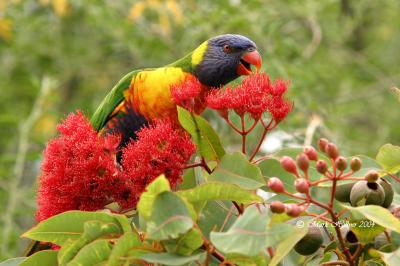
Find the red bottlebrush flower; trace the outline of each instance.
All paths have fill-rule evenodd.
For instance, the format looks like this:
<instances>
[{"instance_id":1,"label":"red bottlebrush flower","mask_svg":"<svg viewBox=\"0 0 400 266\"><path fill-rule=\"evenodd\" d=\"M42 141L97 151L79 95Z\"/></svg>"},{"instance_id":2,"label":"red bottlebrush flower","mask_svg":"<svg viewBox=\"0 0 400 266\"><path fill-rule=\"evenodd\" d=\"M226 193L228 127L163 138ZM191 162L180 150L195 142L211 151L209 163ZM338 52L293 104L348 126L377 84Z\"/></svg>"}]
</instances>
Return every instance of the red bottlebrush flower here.
<instances>
[{"instance_id":1,"label":"red bottlebrush flower","mask_svg":"<svg viewBox=\"0 0 400 266\"><path fill-rule=\"evenodd\" d=\"M58 126L59 136L49 142L44 153L44 158L41 168L41 174L39 182L38 197L38 209L36 215L37 220L40 221L57 214L69 210L95 210L103 208L113 198L113 194L118 193L120 189L119 182L119 174L114 161L116 149L119 142L119 138L113 135L101 136L94 130L87 119L79 111L78 113L69 115L65 121Z\"/></svg>"},{"instance_id":2,"label":"red bottlebrush flower","mask_svg":"<svg viewBox=\"0 0 400 266\"><path fill-rule=\"evenodd\" d=\"M213 90L207 97L207 101L208 107L218 110L222 113L226 114L228 110L234 110L239 115L249 114L256 120L260 119L263 113L268 112L271 114L273 120L277 123L283 120L292 108L292 103L286 100L285 96L287 89L287 82L278 79L274 84L272 84L268 75L264 73L258 73L246 77L241 84L235 87L227 87L224 91L220 90Z\"/></svg>"},{"instance_id":3,"label":"red bottlebrush flower","mask_svg":"<svg viewBox=\"0 0 400 266\"><path fill-rule=\"evenodd\" d=\"M206 106L204 99L204 92L202 89L202 85L198 79L193 76L188 76L182 83L173 85L171 87L171 94L173 99L176 104L192 112L197 113L201 113Z\"/></svg>"},{"instance_id":4,"label":"red bottlebrush flower","mask_svg":"<svg viewBox=\"0 0 400 266\"><path fill-rule=\"evenodd\" d=\"M158 176L164 173L173 188L181 179L182 172L187 162L195 151L195 147L187 133L180 128L175 127L175 124L168 120L155 121L154 125L144 128L137 133L138 140L129 144L123 151L122 163L124 171L123 175L129 188L123 198L126 202L127 206L131 206L136 204L142 192L144 192L146 186Z\"/></svg>"}]
</instances>

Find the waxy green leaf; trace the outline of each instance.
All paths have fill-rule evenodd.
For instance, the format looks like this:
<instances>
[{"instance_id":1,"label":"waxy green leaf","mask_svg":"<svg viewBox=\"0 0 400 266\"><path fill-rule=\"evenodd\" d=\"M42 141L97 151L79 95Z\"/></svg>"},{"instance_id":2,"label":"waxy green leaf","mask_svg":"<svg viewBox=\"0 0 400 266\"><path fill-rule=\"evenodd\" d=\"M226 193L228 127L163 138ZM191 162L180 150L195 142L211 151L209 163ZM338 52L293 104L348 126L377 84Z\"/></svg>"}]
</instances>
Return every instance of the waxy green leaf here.
<instances>
[{"instance_id":1,"label":"waxy green leaf","mask_svg":"<svg viewBox=\"0 0 400 266\"><path fill-rule=\"evenodd\" d=\"M388 172L393 174L397 173L400 169L400 146L395 146L391 144L385 144L380 148L378 153L376 157L376 159L381 166Z\"/></svg>"},{"instance_id":2,"label":"waxy green leaf","mask_svg":"<svg viewBox=\"0 0 400 266\"><path fill-rule=\"evenodd\" d=\"M177 108L178 112L178 117L179 121L184 129L191 135L193 140L196 145L199 152L201 156L208 160L214 160L219 161L221 157L225 155L225 151L217 134L207 121L203 118L197 115L191 113L185 109L178 106Z\"/></svg>"},{"instance_id":3,"label":"waxy green leaf","mask_svg":"<svg viewBox=\"0 0 400 266\"><path fill-rule=\"evenodd\" d=\"M138 211L141 216L145 219L149 219L152 211L152 206L157 195L165 191L169 191L171 190L169 182L165 176L161 175L158 177L152 182L147 186L146 190L141 196L137 206Z\"/></svg>"},{"instance_id":4,"label":"waxy green leaf","mask_svg":"<svg viewBox=\"0 0 400 266\"><path fill-rule=\"evenodd\" d=\"M83 247L74 258L73 260L68 263L68 266L77 266L96 265L106 262L111 253L112 247L111 243L108 240L103 239L97 240Z\"/></svg>"},{"instance_id":5,"label":"waxy green leaf","mask_svg":"<svg viewBox=\"0 0 400 266\"><path fill-rule=\"evenodd\" d=\"M142 259L146 261L151 263L155 263L163 265L178 266L183 265L187 265L192 262L198 262L201 264L204 260L206 256L206 252L202 252L189 256L183 256L175 254L167 253L148 253L141 256Z\"/></svg>"},{"instance_id":6,"label":"waxy green leaf","mask_svg":"<svg viewBox=\"0 0 400 266\"><path fill-rule=\"evenodd\" d=\"M84 226L85 222L94 220L117 225L123 232L132 231L128 220L125 216L100 212L69 211L54 216L48 219L43 221L28 231L23 234L23 236L34 240L49 242L62 246L68 239L74 240L78 239L84 231Z\"/></svg>"},{"instance_id":7,"label":"waxy green leaf","mask_svg":"<svg viewBox=\"0 0 400 266\"><path fill-rule=\"evenodd\" d=\"M156 196L153 204L151 216L147 223L147 230L150 239L159 240L164 240L177 238L192 228L193 222L189 211L184 201L177 195L172 192L166 191Z\"/></svg>"},{"instance_id":8,"label":"waxy green leaf","mask_svg":"<svg viewBox=\"0 0 400 266\"><path fill-rule=\"evenodd\" d=\"M230 200L246 204L257 202L263 202L262 198L253 193L238 186L233 184L228 184L220 182L209 182L199 185L192 189L178 191L177 194L185 198L188 202L193 203L202 202L212 200Z\"/></svg>"},{"instance_id":9,"label":"waxy green leaf","mask_svg":"<svg viewBox=\"0 0 400 266\"><path fill-rule=\"evenodd\" d=\"M137 234L133 232L129 232L127 233L126 233L118 239L111 252L108 260L106 266L117 266L121 265L121 257L125 256L128 251L134 247L140 246L142 244L138 234Z\"/></svg>"},{"instance_id":10,"label":"waxy green leaf","mask_svg":"<svg viewBox=\"0 0 400 266\"><path fill-rule=\"evenodd\" d=\"M267 233L267 224L269 220L269 212L265 210L263 211L258 210L255 206L250 206L245 211L226 232L210 232L210 241L221 251L225 253L234 253L249 256L254 256L259 255L260 252L267 247L266 243Z\"/></svg>"},{"instance_id":11,"label":"waxy green leaf","mask_svg":"<svg viewBox=\"0 0 400 266\"><path fill-rule=\"evenodd\" d=\"M348 206L343 204L341 204L344 208L348 209L353 213L364 216L366 218L390 230L400 233L400 221L388 210L380 206L374 205L370 205L355 207Z\"/></svg>"},{"instance_id":12,"label":"waxy green leaf","mask_svg":"<svg viewBox=\"0 0 400 266\"><path fill-rule=\"evenodd\" d=\"M239 152L236 152L232 154L226 154L222 159L219 165L215 169L208 179L210 181L222 182L236 185L245 189L251 190L255 190L260 187L265 186L265 182L262 176L260 169L255 165L249 162L245 155Z\"/></svg>"},{"instance_id":13,"label":"waxy green leaf","mask_svg":"<svg viewBox=\"0 0 400 266\"><path fill-rule=\"evenodd\" d=\"M45 251L40 251L34 254L27 258L18 265L20 266L53 266L58 265L57 259L57 255L58 251L50 250L43 250Z\"/></svg>"}]
</instances>

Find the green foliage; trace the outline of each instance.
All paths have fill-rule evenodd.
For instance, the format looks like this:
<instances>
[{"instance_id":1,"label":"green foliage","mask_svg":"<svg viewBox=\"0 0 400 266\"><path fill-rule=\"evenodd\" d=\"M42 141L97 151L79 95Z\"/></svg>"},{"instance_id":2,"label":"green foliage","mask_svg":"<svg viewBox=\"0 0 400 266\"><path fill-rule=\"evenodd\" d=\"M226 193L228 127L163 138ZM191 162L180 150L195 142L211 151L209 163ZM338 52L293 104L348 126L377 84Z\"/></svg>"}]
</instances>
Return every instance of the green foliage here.
<instances>
[{"instance_id":1,"label":"green foliage","mask_svg":"<svg viewBox=\"0 0 400 266\"><path fill-rule=\"evenodd\" d=\"M327 135L340 142L344 154L359 153L374 155L383 142L400 142L398 118L398 88L392 95L387 89L400 81L398 70L400 37L397 33L400 23L398 14L399 2L395 0L373 1L270 1L267 6L263 0L235 1L147 1L106 1L98 2L69 0L61 1L6 1L0 4L0 58L3 63L0 75L0 205L5 206L0 225L0 259L20 255L25 243L15 240L20 233L31 228L33 223L35 181L39 173L40 156L47 140L55 134L55 122L77 108L92 114L105 95L123 75L133 69L165 65L181 57L207 38L218 34L231 32L244 34L255 40L264 59L264 67L273 76L292 80L291 97L294 101L294 114L285 121L280 131L290 131L289 144L302 144L305 140L315 142L315 136ZM233 135L216 115L209 112L205 114L206 120L179 108L179 120L197 144L199 155L217 164L209 164L213 171L210 175L198 170L185 189L172 192L166 177L156 179L141 196L134 221L140 220L140 224L133 224L127 217L99 212L67 212L42 222L25 233L23 237L50 242L63 246L59 251L42 251L28 258L13 259L0 265L34 265L54 265L57 259L59 264L82 265L101 263L108 265L143 262L175 265L203 263L208 255L204 248L212 236L218 251L229 260L240 265L276 265L283 260L304 261L290 250L308 231L287 223L293 218L285 214L273 214L269 225L259 217L268 216L267 211L255 212L253 205L264 201L254 193L257 188L266 192L265 179L275 176L281 178L287 191L295 192L294 177L281 169L278 160L282 155L298 155L299 149L282 150L258 164L249 161L247 157L238 153L231 153L240 137ZM399 220L388 210L378 206L362 206L355 208L345 206L349 210L342 218L368 219L379 225L370 230L357 227L354 231L360 242L368 242L383 226L393 237L392 252L368 259L365 265L398 265L399 250L395 232L400 232ZM375 160L362 155L363 168L351 177L362 178L370 169L379 169L383 174L399 172L399 147L388 144L381 148ZM240 247L238 252L251 251L244 255L229 253L236 251L228 242L229 237L238 238L245 243L255 243L256 248ZM265 234L263 242L251 235L229 234L239 225ZM319 200L326 199L332 183L324 183L310 191ZM328 249L308 262L336 260ZM311 181L321 178L312 161L309 171ZM276 195L266 201L280 200L290 203L287 195ZM273 246L273 259L259 248ZM233 202L246 210L236 219L237 212ZM314 138L304 134L315 127ZM251 134L248 143L257 138L257 134ZM397 192L393 203L400 204ZM167 2L176 3L175 7L167 7ZM285 140L279 139L278 143L287 146ZM45 86L53 88L42 93ZM253 217L257 224L245 217ZM137 7L143 2L143 10Z\"/></svg>"},{"instance_id":2,"label":"green foliage","mask_svg":"<svg viewBox=\"0 0 400 266\"><path fill-rule=\"evenodd\" d=\"M389 172L394 174L400 171L400 148L399 146L395 146L391 144L386 144L380 148L378 153L376 157L376 159L385 171Z\"/></svg>"},{"instance_id":3,"label":"green foliage","mask_svg":"<svg viewBox=\"0 0 400 266\"><path fill-rule=\"evenodd\" d=\"M130 226L125 217L118 215L111 215L106 213L98 212L67 211L69 212L62 213L42 222L25 233L23 236L34 240L50 242L60 245L62 245L68 240L77 240L84 234L85 230L89 230L87 235L94 234L90 231L92 226L85 228L86 222L97 221L104 223L102 224L97 223L91 225L96 227L95 232L98 230L102 230L114 232L121 232L119 233L130 231Z\"/></svg>"},{"instance_id":4,"label":"green foliage","mask_svg":"<svg viewBox=\"0 0 400 266\"><path fill-rule=\"evenodd\" d=\"M255 202L262 202L262 198L236 185L228 183L222 182L215 182L211 181L206 183L201 184L194 188L189 190L183 190L176 192L181 196L191 203L199 203L211 200L228 200L235 201L239 203L249 204Z\"/></svg>"},{"instance_id":5,"label":"green foliage","mask_svg":"<svg viewBox=\"0 0 400 266\"><path fill-rule=\"evenodd\" d=\"M220 160L225 153L218 136L214 130L205 119L197 115L191 113L183 108L178 107L178 117L182 127L186 129L190 134L199 151L200 155L209 160Z\"/></svg>"},{"instance_id":6,"label":"green foliage","mask_svg":"<svg viewBox=\"0 0 400 266\"><path fill-rule=\"evenodd\" d=\"M19 265L20 266L52 266L57 265L57 251L48 250L44 250L36 253L22 261Z\"/></svg>"},{"instance_id":7,"label":"green foliage","mask_svg":"<svg viewBox=\"0 0 400 266\"><path fill-rule=\"evenodd\" d=\"M241 153L237 152L232 154L226 154L222 159L220 163L209 177L209 181L214 181L234 184L245 189L252 190L262 187L265 183L259 168L253 164L249 163L246 157Z\"/></svg>"},{"instance_id":8,"label":"green foliage","mask_svg":"<svg viewBox=\"0 0 400 266\"><path fill-rule=\"evenodd\" d=\"M192 228L193 222L188 209L184 201L177 195L171 192L167 191L159 194L156 197L153 204L151 217L147 223L147 231L150 239L158 240L162 240L173 239L178 237Z\"/></svg>"},{"instance_id":9,"label":"green foliage","mask_svg":"<svg viewBox=\"0 0 400 266\"><path fill-rule=\"evenodd\" d=\"M212 232L210 235L211 242L220 250L225 253L235 253L252 257L260 254L266 247L267 242L266 241L268 233L267 230L267 224L269 220L269 215L268 211L261 212L255 207L248 207L243 215L239 217L231 227L225 232ZM240 242L240 245L236 244Z\"/></svg>"},{"instance_id":10,"label":"green foliage","mask_svg":"<svg viewBox=\"0 0 400 266\"><path fill-rule=\"evenodd\" d=\"M351 210L352 214L356 215L357 216L361 215L366 218L386 228L394 231L400 233L400 221L395 217L393 215L390 211L380 206L374 205L367 205L363 206L355 207L346 206L344 207L350 210Z\"/></svg>"}]
</instances>

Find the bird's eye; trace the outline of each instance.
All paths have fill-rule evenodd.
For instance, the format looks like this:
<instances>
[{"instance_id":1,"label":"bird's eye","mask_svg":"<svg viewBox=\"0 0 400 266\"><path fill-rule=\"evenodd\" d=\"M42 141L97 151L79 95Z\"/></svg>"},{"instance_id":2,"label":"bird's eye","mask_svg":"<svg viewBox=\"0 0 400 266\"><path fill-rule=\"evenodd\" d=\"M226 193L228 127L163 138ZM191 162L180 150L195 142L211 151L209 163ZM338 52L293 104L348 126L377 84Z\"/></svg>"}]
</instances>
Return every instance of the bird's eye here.
<instances>
[{"instance_id":1,"label":"bird's eye","mask_svg":"<svg viewBox=\"0 0 400 266\"><path fill-rule=\"evenodd\" d=\"M232 50L230 46L226 44L226 45L223 46L223 51L226 53L232 52L230 51Z\"/></svg>"}]
</instances>

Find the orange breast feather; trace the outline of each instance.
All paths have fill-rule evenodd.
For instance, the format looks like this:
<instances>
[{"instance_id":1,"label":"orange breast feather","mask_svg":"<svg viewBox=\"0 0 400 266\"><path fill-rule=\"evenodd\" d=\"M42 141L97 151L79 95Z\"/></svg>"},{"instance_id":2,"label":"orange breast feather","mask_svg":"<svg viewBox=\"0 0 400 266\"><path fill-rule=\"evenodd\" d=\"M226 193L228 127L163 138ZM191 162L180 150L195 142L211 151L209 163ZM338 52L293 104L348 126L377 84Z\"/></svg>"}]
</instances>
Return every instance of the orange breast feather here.
<instances>
[{"instance_id":1,"label":"orange breast feather","mask_svg":"<svg viewBox=\"0 0 400 266\"><path fill-rule=\"evenodd\" d=\"M145 70L139 73L133 78L129 88L125 93L125 104L131 105L135 111L141 114L148 119L171 117L176 115L176 106L172 100L170 86L182 82L190 74L186 72L182 71L182 69L174 67L164 67L151 70Z\"/></svg>"}]
</instances>

